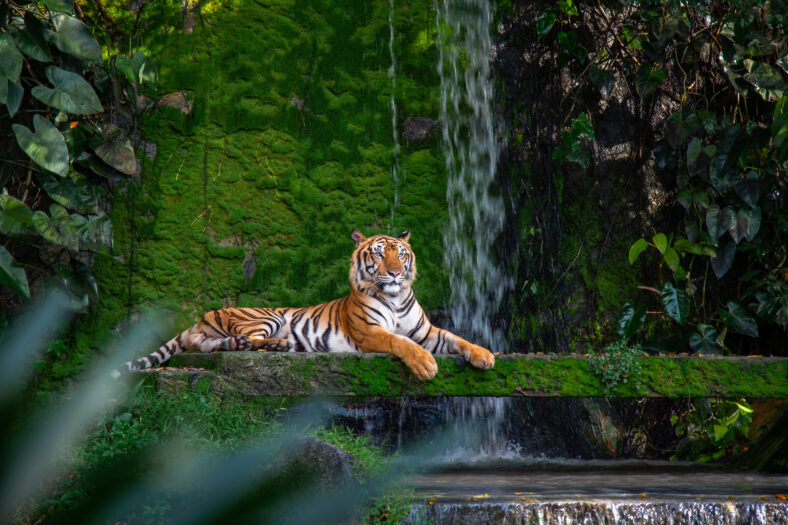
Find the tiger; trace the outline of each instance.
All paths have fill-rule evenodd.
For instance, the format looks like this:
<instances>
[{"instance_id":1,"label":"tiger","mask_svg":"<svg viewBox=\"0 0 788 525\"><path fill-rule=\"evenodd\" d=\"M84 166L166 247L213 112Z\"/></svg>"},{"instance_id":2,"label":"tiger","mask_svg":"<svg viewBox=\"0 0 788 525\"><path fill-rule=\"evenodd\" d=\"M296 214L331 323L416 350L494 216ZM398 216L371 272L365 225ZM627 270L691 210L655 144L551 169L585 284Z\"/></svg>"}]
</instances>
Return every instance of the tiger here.
<instances>
[{"instance_id":1,"label":"tiger","mask_svg":"<svg viewBox=\"0 0 788 525\"><path fill-rule=\"evenodd\" d=\"M439 370L433 353L456 353L477 368L490 370L496 362L493 353L450 332L432 325L416 299L412 286L417 273L415 256L409 243L410 232L406 231L395 237L379 234L367 237L355 228L350 234L356 248L351 255L349 277L351 290L349 295L320 305L300 308L267 308L233 307L209 311L197 323L162 345L147 357L127 362L120 369L125 372L148 369L166 362L174 355L187 350L205 352L226 351L331 352L375 352L392 354L403 361L418 380L431 380Z\"/></svg>"}]
</instances>

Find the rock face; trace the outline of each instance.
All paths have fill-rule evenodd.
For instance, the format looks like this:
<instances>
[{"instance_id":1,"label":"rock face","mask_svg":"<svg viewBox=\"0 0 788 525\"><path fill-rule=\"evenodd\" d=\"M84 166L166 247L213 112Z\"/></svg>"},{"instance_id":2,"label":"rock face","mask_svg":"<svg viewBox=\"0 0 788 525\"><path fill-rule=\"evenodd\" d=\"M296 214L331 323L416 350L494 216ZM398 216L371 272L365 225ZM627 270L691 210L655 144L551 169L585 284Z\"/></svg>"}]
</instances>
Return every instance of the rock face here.
<instances>
[{"instance_id":1,"label":"rock face","mask_svg":"<svg viewBox=\"0 0 788 525\"><path fill-rule=\"evenodd\" d=\"M288 478L305 477L324 490L354 482L351 466L354 461L353 456L332 445L312 436L299 436L289 443L275 461L278 475Z\"/></svg>"},{"instance_id":2,"label":"rock face","mask_svg":"<svg viewBox=\"0 0 788 525\"><path fill-rule=\"evenodd\" d=\"M403 124L403 138L409 141L420 141L430 139L433 135L433 131L440 125L437 121L424 117L417 116L415 117L408 117Z\"/></svg>"}]
</instances>

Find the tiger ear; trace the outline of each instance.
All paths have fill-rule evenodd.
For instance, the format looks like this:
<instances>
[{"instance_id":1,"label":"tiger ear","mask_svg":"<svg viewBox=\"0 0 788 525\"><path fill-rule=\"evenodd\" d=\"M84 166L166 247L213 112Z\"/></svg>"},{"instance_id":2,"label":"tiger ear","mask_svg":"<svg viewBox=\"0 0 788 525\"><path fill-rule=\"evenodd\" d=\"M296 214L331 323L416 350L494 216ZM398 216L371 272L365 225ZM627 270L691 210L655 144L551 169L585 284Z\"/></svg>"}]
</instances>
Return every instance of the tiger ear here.
<instances>
[{"instance_id":1,"label":"tiger ear","mask_svg":"<svg viewBox=\"0 0 788 525\"><path fill-rule=\"evenodd\" d=\"M402 240L406 242L408 242L410 235L410 234L409 230L405 230L407 231L402 232L397 238Z\"/></svg>"},{"instance_id":2,"label":"tiger ear","mask_svg":"<svg viewBox=\"0 0 788 525\"><path fill-rule=\"evenodd\" d=\"M351 233L351 237L355 243L356 247L357 246L367 238L357 229L353 229Z\"/></svg>"}]
</instances>

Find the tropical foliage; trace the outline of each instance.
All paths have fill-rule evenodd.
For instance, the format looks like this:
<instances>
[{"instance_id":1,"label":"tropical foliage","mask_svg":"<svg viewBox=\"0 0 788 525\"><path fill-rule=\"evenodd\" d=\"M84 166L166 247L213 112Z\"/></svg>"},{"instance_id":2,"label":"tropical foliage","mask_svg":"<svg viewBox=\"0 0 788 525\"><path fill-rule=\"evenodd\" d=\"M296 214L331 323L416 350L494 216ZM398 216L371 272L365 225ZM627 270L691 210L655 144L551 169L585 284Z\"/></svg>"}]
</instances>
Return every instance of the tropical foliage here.
<instances>
[{"instance_id":1,"label":"tropical foliage","mask_svg":"<svg viewBox=\"0 0 788 525\"><path fill-rule=\"evenodd\" d=\"M49 0L42 2L9 2L0 6L0 104L4 104L0 119L4 133L0 138L4 153L0 169L0 281L26 300L30 298L30 278L48 276L60 281L71 292L73 309L85 310L98 294L97 285L89 271L90 253L112 249L112 226L106 214L105 194L114 178L137 175L138 163L131 141L136 131L136 117L147 105L145 94L154 94L157 83L156 67L142 52L129 56L117 55L104 62L99 43L76 13L73 1Z\"/></svg>"}]
</instances>

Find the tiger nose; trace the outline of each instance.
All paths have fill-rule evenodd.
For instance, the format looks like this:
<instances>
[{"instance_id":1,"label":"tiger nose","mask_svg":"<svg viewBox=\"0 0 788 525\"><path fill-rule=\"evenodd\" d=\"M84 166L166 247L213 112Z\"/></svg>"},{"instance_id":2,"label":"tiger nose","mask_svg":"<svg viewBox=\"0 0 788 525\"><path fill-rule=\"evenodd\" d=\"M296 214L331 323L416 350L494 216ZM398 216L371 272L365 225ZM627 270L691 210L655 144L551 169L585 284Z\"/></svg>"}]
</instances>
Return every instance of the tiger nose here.
<instances>
[{"instance_id":1,"label":"tiger nose","mask_svg":"<svg viewBox=\"0 0 788 525\"><path fill-rule=\"evenodd\" d=\"M400 275L402 271L398 270L388 270L388 274L392 277L396 277Z\"/></svg>"}]
</instances>

